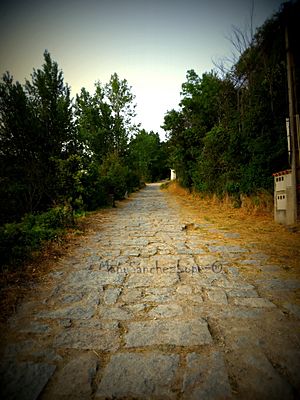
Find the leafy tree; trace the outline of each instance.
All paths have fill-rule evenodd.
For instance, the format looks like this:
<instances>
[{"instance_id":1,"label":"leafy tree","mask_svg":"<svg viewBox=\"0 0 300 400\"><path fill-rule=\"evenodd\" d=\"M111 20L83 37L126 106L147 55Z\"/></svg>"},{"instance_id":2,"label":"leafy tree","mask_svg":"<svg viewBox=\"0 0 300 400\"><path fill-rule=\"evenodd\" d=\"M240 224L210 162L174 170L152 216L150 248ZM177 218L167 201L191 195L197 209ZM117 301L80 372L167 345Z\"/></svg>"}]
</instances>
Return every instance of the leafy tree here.
<instances>
[{"instance_id":1,"label":"leafy tree","mask_svg":"<svg viewBox=\"0 0 300 400\"><path fill-rule=\"evenodd\" d=\"M114 147L116 151L122 155L126 154L129 134L135 131L137 127L133 124L132 120L136 115L135 109L136 105L134 102L135 97L132 93L131 89L126 79L121 80L115 72L111 77L109 83L105 87L105 94L109 102L112 112L113 117Z\"/></svg>"},{"instance_id":2,"label":"leafy tree","mask_svg":"<svg viewBox=\"0 0 300 400\"><path fill-rule=\"evenodd\" d=\"M44 54L44 62L42 69L34 70L32 77L32 82L27 81L24 87L17 82L13 84L13 79L8 73L4 75L0 88L0 133L1 177L1 197L3 201L3 213L1 217L3 222L20 218L24 213L43 210L52 205L57 199L57 191L58 171L55 167L54 159L66 159L78 148L78 142L74 128L71 99L68 86L64 84L62 72L58 69L58 65L51 58L47 50Z\"/></svg>"},{"instance_id":3,"label":"leafy tree","mask_svg":"<svg viewBox=\"0 0 300 400\"><path fill-rule=\"evenodd\" d=\"M34 70L31 76L32 82L27 80L25 88L29 98L34 106L34 110L39 133L37 138L40 148L40 156L44 156L47 161L51 157L66 157L76 146L76 139L73 121L72 106L69 87L64 83L63 72L58 68L58 64L52 60L49 53L45 50L44 57L44 63L41 69Z\"/></svg>"},{"instance_id":4,"label":"leafy tree","mask_svg":"<svg viewBox=\"0 0 300 400\"><path fill-rule=\"evenodd\" d=\"M241 193L254 193L262 188L273 191L272 173L277 170L288 168L287 148L285 126L285 119L288 113L286 76L285 29L286 23L291 37L291 46L295 55L295 73L296 87L299 88L300 59L295 38L300 34L296 16L299 12L300 3L297 1L286 6L284 10L274 15L259 29L250 41L239 32L236 36L239 52L239 56L229 72L220 78L214 72L203 74L201 78L193 70L187 71L187 80L182 86L182 98L178 111L172 110L166 114L164 126L168 136L171 152L170 161L182 183L186 186L206 191L222 194L226 192L237 196ZM298 102L295 108L299 109Z\"/></svg>"},{"instance_id":5,"label":"leafy tree","mask_svg":"<svg viewBox=\"0 0 300 400\"><path fill-rule=\"evenodd\" d=\"M112 152L114 149L113 125L114 125L111 108L109 104L105 101L103 89L99 83L97 83L95 93L93 97L85 88L81 89L80 95L77 95L76 100L75 107L76 123L80 139L84 146L84 154L94 157L92 158L100 163L108 152Z\"/></svg>"},{"instance_id":6,"label":"leafy tree","mask_svg":"<svg viewBox=\"0 0 300 400\"><path fill-rule=\"evenodd\" d=\"M167 176L165 154L162 153L162 145L158 133L152 132L148 133L143 129L132 138L129 145L129 164L133 170L135 170L143 182L155 181Z\"/></svg>"}]
</instances>

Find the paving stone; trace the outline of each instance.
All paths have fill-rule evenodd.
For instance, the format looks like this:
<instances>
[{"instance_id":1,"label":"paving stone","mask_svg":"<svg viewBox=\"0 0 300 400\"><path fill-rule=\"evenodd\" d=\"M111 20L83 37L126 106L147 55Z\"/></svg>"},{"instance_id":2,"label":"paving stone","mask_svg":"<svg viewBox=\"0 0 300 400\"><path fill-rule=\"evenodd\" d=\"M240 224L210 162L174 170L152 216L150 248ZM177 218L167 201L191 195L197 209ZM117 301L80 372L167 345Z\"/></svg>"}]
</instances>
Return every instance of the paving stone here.
<instances>
[{"instance_id":1,"label":"paving stone","mask_svg":"<svg viewBox=\"0 0 300 400\"><path fill-rule=\"evenodd\" d=\"M60 301L67 304L81 301L83 297L83 294L81 293L77 293L79 294L68 294L63 297Z\"/></svg>"},{"instance_id":2,"label":"paving stone","mask_svg":"<svg viewBox=\"0 0 300 400\"><path fill-rule=\"evenodd\" d=\"M154 246L156 247L146 247L146 248L141 250L141 256L144 257L148 257L156 255L158 251L158 247Z\"/></svg>"},{"instance_id":3,"label":"paving stone","mask_svg":"<svg viewBox=\"0 0 300 400\"><path fill-rule=\"evenodd\" d=\"M57 322L59 322L59 326L63 327L64 328L68 328L72 326L72 320L70 319L61 319Z\"/></svg>"},{"instance_id":4,"label":"paving stone","mask_svg":"<svg viewBox=\"0 0 300 400\"><path fill-rule=\"evenodd\" d=\"M239 264L244 265L250 265L259 266L261 263L261 261L256 259L245 259L247 260L243 260L239 262Z\"/></svg>"},{"instance_id":5,"label":"paving stone","mask_svg":"<svg viewBox=\"0 0 300 400\"><path fill-rule=\"evenodd\" d=\"M70 274L69 275L65 282L66 289L69 285L72 288L81 288L79 289L85 288L92 289L96 287L98 288L104 285L118 285L122 284L125 278L125 274L118 273L114 272L101 271L79 270L80 271L75 271Z\"/></svg>"},{"instance_id":6,"label":"paving stone","mask_svg":"<svg viewBox=\"0 0 300 400\"><path fill-rule=\"evenodd\" d=\"M269 256L263 253L256 253L252 255L254 257L260 260L264 261L268 259L269 257Z\"/></svg>"},{"instance_id":7,"label":"paving stone","mask_svg":"<svg viewBox=\"0 0 300 400\"><path fill-rule=\"evenodd\" d=\"M174 354L168 355L153 352L144 354L134 353L122 353L113 355L109 363L104 371L103 377L98 387L95 398L97 399L120 398L130 398L149 399L153 398L173 399L177 398L176 393L171 391L175 381L175 377L179 363L179 356Z\"/></svg>"},{"instance_id":8,"label":"paving stone","mask_svg":"<svg viewBox=\"0 0 300 400\"><path fill-rule=\"evenodd\" d=\"M24 327L20 330L21 332L30 333L47 333L51 332L51 329L49 325L36 322L33 322L29 325L25 327Z\"/></svg>"},{"instance_id":9,"label":"paving stone","mask_svg":"<svg viewBox=\"0 0 300 400\"><path fill-rule=\"evenodd\" d=\"M130 289L128 290L123 290L121 297L121 300L125 303L132 303L138 301L140 301L142 297L142 290L140 289Z\"/></svg>"},{"instance_id":10,"label":"paving stone","mask_svg":"<svg viewBox=\"0 0 300 400\"><path fill-rule=\"evenodd\" d=\"M183 313L182 308L180 305L176 304L169 304L165 305L159 305L155 307L149 312L149 316L153 317L162 318L168 318L178 316L182 314Z\"/></svg>"},{"instance_id":11,"label":"paving stone","mask_svg":"<svg viewBox=\"0 0 300 400\"><path fill-rule=\"evenodd\" d=\"M289 383L282 378L275 370L270 362L264 354L258 349L254 348L247 351L244 350L238 354L238 361L236 367L239 374L239 378L237 381L237 389L239 394L239 398L259 399L290 400L294 399L293 391Z\"/></svg>"},{"instance_id":12,"label":"paving stone","mask_svg":"<svg viewBox=\"0 0 300 400\"><path fill-rule=\"evenodd\" d=\"M239 271L237 267L226 267L226 269L229 275L233 277L238 277L239 275Z\"/></svg>"},{"instance_id":13,"label":"paving stone","mask_svg":"<svg viewBox=\"0 0 300 400\"><path fill-rule=\"evenodd\" d=\"M238 319L254 319L261 318L262 314L262 308L254 308L250 309L232 309L222 310L219 314L219 318ZM212 316L213 318L214 316L214 312Z\"/></svg>"},{"instance_id":14,"label":"paving stone","mask_svg":"<svg viewBox=\"0 0 300 400\"><path fill-rule=\"evenodd\" d=\"M116 321L103 321L99 319L91 319L93 320L88 320L74 321L74 327L81 328L91 329L102 330L107 330L116 331L119 327L119 323Z\"/></svg>"},{"instance_id":15,"label":"paving stone","mask_svg":"<svg viewBox=\"0 0 300 400\"><path fill-rule=\"evenodd\" d=\"M88 353L83 353L70 361L55 376L56 380L52 390L48 391L47 396L56 399L65 398L82 400L80 399L90 399L92 392L92 383L98 367L99 363L98 357L94 354Z\"/></svg>"},{"instance_id":16,"label":"paving stone","mask_svg":"<svg viewBox=\"0 0 300 400\"><path fill-rule=\"evenodd\" d=\"M231 298L236 297L253 297L251 298L258 297L258 296L257 292L253 289L229 289L231 290L227 290L227 296Z\"/></svg>"},{"instance_id":17,"label":"paving stone","mask_svg":"<svg viewBox=\"0 0 300 400\"><path fill-rule=\"evenodd\" d=\"M300 318L300 306L296 304L286 303L282 305L284 306L283 307L287 310L292 314L298 318Z\"/></svg>"},{"instance_id":18,"label":"paving stone","mask_svg":"<svg viewBox=\"0 0 300 400\"><path fill-rule=\"evenodd\" d=\"M196 295L191 296L188 301L190 302L188 303L194 303L201 304L203 303L203 299L201 295L200 294L196 294Z\"/></svg>"},{"instance_id":19,"label":"paving stone","mask_svg":"<svg viewBox=\"0 0 300 400\"><path fill-rule=\"evenodd\" d=\"M175 290L171 287L158 287L156 288L146 288L145 291L144 295L144 299L147 303L151 302L158 303L164 303L174 301L175 299L173 295L173 290Z\"/></svg>"},{"instance_id":20,"label":"paving stone","mask_svg":"<svg viewBox=\"0 0 300 400\"><path fill-rule=\"evenodd\" d=\"M147 238L143 238L139 237L141 238L134 238L132 242L135 246L142 246L144 247L148 245L149 244L149 240Z\"/></svg>"},{"instance_id":21,"label":"paving stone","mask_svg":"<svg viewBox=\"0 0 300 400\"><path fill-rule=\"evenodd\" d=\"M229 232L223 232L222 235L226 238L240 238L240 234L239 233Z\"/></svg>"},{"instance_id":22,"label":"paving stone","mask_svg":"<svg viewBox=\"0 0 300 400\"><path fill-rule=\"evenodd\" d=\"M211 267L216 260L217 262L217 258L215 256L209 255L197 255L195 256L196 264L199 266L209 266Z\"/></svg>"},{"instance_id":23,"label":"paving stone","mask_svg":"<svg viewBox=\"0 0 300 400\"><path fill-rule=\"evenodd\" d=\"M154 346L162 344L182 346L189 346L209 344L212 343L212 339L205 321L199 318L194 320L178 320L180 321L172 320L159 320L139 322L132 322L128 324L128 331L125 337L126 347L130 348L133 347L141 347Z\"/></svg>"},{"instance_id":24,"label":"paving stone","mask_svg":"<svg viewBox=\"0 0 300 400\"><path fill-rule=\"evenodd\" d=\"M279 272L283 269L280 266L276 265L263 265L261 268L262 271L265 272Z\"/></svg>"},{"instance_id":25,"label":"paving stone","mask_svg":"<svg viewBox=\"0 0 300 400\"><path fill-rule=\"evenodd\" d=\"M23 362L18 363L15 361L10 360L1 364L0 374L1 382L1 393L2 399L9 400L33 400L37 399L53 374L56 367L53 365L43 363Z\"/></svg>"},{"instance_id":26,"label":"paving stone","mask_svg":"<svg viewBox=\"0 0 300 400\"><path fill-rule=\"evenodd\" d=\"M188 295L192 293L192 287L190 286L182 285L178 287L176 291L179 295Z\"/></svg>"},{"instance_id":27,"label":"paving stone","mask_svg":"<svg viewBox=\"0 0 300 400\"><path fill-rule=\"evenodd\" d=\"M266 308L276 307L274 303L270 302L268 299L256 297L257 298L237 298L233 299L233 304L238 306Z\"/></svg>"},{"instance_id":28,"label":"paving stone","mask_svg":"<svg viewBox=\"0 0 300 400\"><path fill-rule=\"evenodd\" d=\"M221 287L225 289L235 289L248 290L255 289L253 285L243 281L239 280L240 281L234 280L232 280L230 281L223 277L219 279L215 279L212 284L214 286Z\"/></svg>"},{"instance_id":29,"label":"paving stone","mask_svg":"<svg viewBox=\"0 0 300 400\"><path fill-rule=\"evenodd\" d=\"M147 304L143 303L139 304L135 304L127 306L126 305L126 309L130 312L134 314L138 313L146 309L147 308Z\"/></svg>"},{"instance_id":30,"label":"paving stone","mask_svg":"<svg viewBox=\"0 0 300 400\"><path fill-rule=\"evenodd\" d=\"M104 307L100 309L99 315L101 319L105 320L109 319L110 320L127 320L131 318L132 318L132 316L130 312L123 308L117 307Z\"/></svg>"},{"instance_id":31,"label":"paving stone","mask_svg":"<svg viewBox=\"0 0 300 400\"><path fill-rule=\"evenodd\" d=\"M273 279L268 279L256 280L256 283L270 290L295 290L300 288L300 280L288 279L290 280L284 280L275 278Z\"/></svg>"},{"instance_id":32,"label":"paving stone","mask_svg":"<svg viewBox=\"0 0 300 400\"><path fill-rule=\"evenodd\" d=\"M40 359L44 362L51 363L59 361L62 361L63 359L60 355L56 353L53 349L45 348L31 353L32 357L37 358L35 359Z\"/></svg>"},{"instance_id":33,"label":"paving stone","mask_svg":"<svg viewBox=\"0 0 300 400\"><path fill-rule=\"evenodd\" d=\"M177 250L177 254L182 255L182 254L186 255L190 255L195 254L196 250L189 249L185 248L181 248ZM204 252L200 251L196 254L201 254Z\"/></svg>"},{"instance_id":34,"label":"paving stone","mask_svg":"<svg viewBox=\"0 0 300 400\"><path fill-rule=\"evenodd\" d=\"M124 251L123 255L133 257L139 257L140 255L140 250L130 249L128 249Z\"/></svg>"},{"instance_id":35,"label":"paving stone","mask_svg":"<svg viewBox=\"0 0 300 400\"><path fill-rule=\"evenodd\" d=\"M64 308L51 311L42 311L36 314L36 317L46 319L59 319L63 318L80 319L88 319L92 318L95 313L95 309L93 306L89 306L79 305L80 306L72 307L66 307Z\"/></svg>"},{"instance_id":36,"label":"paving stone","mask_svg":"<svg viewBox=\"0 0 300 400\"><path fill-rule=\"evenodd\" d=\"M224 246L220 245L216 246L210 246L212 245L208 246L209 251L215 253L243 253L248 252L248 250L239 246Z\"/></svg>"},{"instance_id":37,"label":"paving stone","mask_svg":"<svg viewBox=\"0 0 300 400\"><path fill-rule=\"evenodd\" d=\"M111 305L116 303L119 296L122 290L120 289L122 288L107 288L104 293L104 302Z\"/></svg>"},{"instance_id":38,"label":"paving stone","mask_svg":"<svg viewBox=\"0 0 300 400\"><path fill-rule=\"evenodd\" d=\"M30 339L31 340L25 340L17 342L7 344L5 347L4 352L4 358L12 358L16 359L20 354L22 356L41 349L39 343Z\"/></svg>"},{"instance_id":39,"label":"paving stone","mask_svg":"<svg viewBox=\"0 0 300 400\"><path fill-rule=\"evenodd\" d=\"M187 364L183 380L182 392L183 394L183 399L194 400L203 399L208 400L227 399L231 398L231 390L225 365L222 355L218 352L215 351L209 354L203 354L191 353L187 355Z\"/></svg>"},{"instance_id":40,"label":"paving stone","mask_svg":"<svg viewBox=\"0 0 300 400\"><path fill-rule=\"evenodd\" d=\"M153 287L162 286L162 287L174 285L178 282L178 275L174 273L167 274L163 274L165 275L158 273L149 275L143 274L136 274L129 276L128 280L125 285L129 288L148 287Z\"/></svg>"},{"instance_id":41,"label":"paving stone","mask_svg":"<svg viewBox=\"0 0 300 400\"><path fill-rule=\"evenodd\" d=\"M228 304L227 299L226 293L225 291L221 289L215 288L216 289L206 290L206 292L208 300L214 303L221 304Z\"/></svg>"},{"instance_id":42,"label":"paving stone","mask_svg":"<svg viewBox=\"0 0 300 400\"><path fill-rule=\"evenodd\" d=\"M71 328L66 331L62 332L55 337L54 342L54 348L60 348L83 349L92 350L115 351L119 348L119 334L117 330L97 330L78 328Z\"/></svg>"}]
</instances>

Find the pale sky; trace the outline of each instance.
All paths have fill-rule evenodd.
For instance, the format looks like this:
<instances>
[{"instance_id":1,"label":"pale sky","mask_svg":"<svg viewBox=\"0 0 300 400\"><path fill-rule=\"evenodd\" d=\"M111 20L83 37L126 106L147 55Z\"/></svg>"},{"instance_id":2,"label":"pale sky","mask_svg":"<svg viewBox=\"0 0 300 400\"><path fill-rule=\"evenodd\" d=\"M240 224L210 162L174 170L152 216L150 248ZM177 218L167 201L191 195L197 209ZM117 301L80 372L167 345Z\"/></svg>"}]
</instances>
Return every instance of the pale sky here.
<instances>
[{"instance_id":1,"label":"pale sky","mask_svg":"<svg viewBox=\"0 0 300 400\"><path fill-rule=\"evenodd\" d=\"M184 83L187 69L194 69L200 75L214 68L212 60L231 55L232 47L227 38L235 25L243 29L249 23L253 0L66 0L0 0L0 75L8 70L21 84L29 77L34 68L39 68L43 62L43 53L46 48L64 73L65 80L71 87L71 92L73 97L84 87L93 93L95 81L108 82L111 75L116 71L121 79L127 79L136 97L138 120L146 130L159 132L163 139L165 133L160 129L166 111L177 107L180 100L181 83ZM254 27L259 26L279 8L281 0L254 0Z\"/></svg>"}]
</instances>

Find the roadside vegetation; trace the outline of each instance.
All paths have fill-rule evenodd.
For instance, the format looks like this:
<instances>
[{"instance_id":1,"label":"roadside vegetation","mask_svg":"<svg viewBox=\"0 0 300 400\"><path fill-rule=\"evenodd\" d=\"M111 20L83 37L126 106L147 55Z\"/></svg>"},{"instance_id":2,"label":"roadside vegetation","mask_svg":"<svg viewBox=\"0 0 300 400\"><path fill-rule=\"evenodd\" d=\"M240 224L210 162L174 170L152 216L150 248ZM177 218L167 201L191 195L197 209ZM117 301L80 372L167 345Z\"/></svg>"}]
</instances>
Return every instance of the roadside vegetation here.
<instances>
[{"instance_id":1,"label":"roadside vegetation","mask_svg":"<svg viewBox=\"0 0 300 400\"><path fill-rule=\"evenodd\" d=\"M134 95L127 81L121 79L115 72L107 84L96 83L93 95L83 88L74 101L70 96L70 89L64 81L63 73L47 51L44 52L44 63L40 69L34 69L30 79L23 85L15 81L8 72L4 74L0 86L0 264L17 266L39 251L47 241L59 238L66 227L73 227L77 216L104 206L112 206L116 200L121 200L129 194L143 186L145 181L153 181L166 177L166 145L160 141L159 135L152 132L148 133L133 122L136 117Z\"/></svg>"},{"instance_id":2,"label":"roadside vegetation","mask_svg":"<svg viewBox=\"0 0 300 400\"><path fill-rule=\"evenodd\" d=\"M234 47L234 57L216 62L216 70L199 75L193 70L189 70L182 86L181 101L177 110L173 109L165 113L164 128L167 133L171 153L170 158L171 167L175 169L180 184L189 189L223 198L228 195L234 198L236 208L242 205L244 195L257 195L262 191L273 192L273 173L290 168L289 162L286 127L286 119L289 115L288 108L286 55L285 44L285 25L289 26L290 50L294 53L296 86L299 94L300 78L300 55L297 41L300 36L300 30L298 21L300 13L300 2L293 2L266 21L254 34L250 31L244 32L237 28L233 28L231 40ZM299 109L299 97L296 109Z\"/></svg>"}]
</instances>

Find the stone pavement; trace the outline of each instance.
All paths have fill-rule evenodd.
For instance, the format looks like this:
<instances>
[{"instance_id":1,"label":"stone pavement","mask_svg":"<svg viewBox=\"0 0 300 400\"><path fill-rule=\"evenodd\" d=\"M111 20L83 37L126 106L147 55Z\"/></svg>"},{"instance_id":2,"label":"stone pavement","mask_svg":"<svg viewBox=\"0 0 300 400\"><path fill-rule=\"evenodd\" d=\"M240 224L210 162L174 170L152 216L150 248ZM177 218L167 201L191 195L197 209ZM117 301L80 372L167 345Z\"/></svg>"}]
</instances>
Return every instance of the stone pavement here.
<instances>
[{"instance_id":1,"label":"stone pavement","mask_svg":"<svg viewBox=\"0 0 300 400\"><path fill-rule=\"evenodd\" d=\"M219 230L211 222L196 223L189 209L180 207L175 198L159 190L159 185L151 184L115 209L109 210L99 222L95 213L95 232L82 239L82 243L69 255L60 260L42 285L38 287L10 320L2 339L1 372L1 399L79 399L295 399L300 397L300 309L295 300L300 287L300 281L296 279L282 280L279 276L280 266L270 265L268 258L249 243L240 243L238 233ZM261 270L260 279L251 282L240 272L243 266Z\"/></svg>"}]
</instances>

